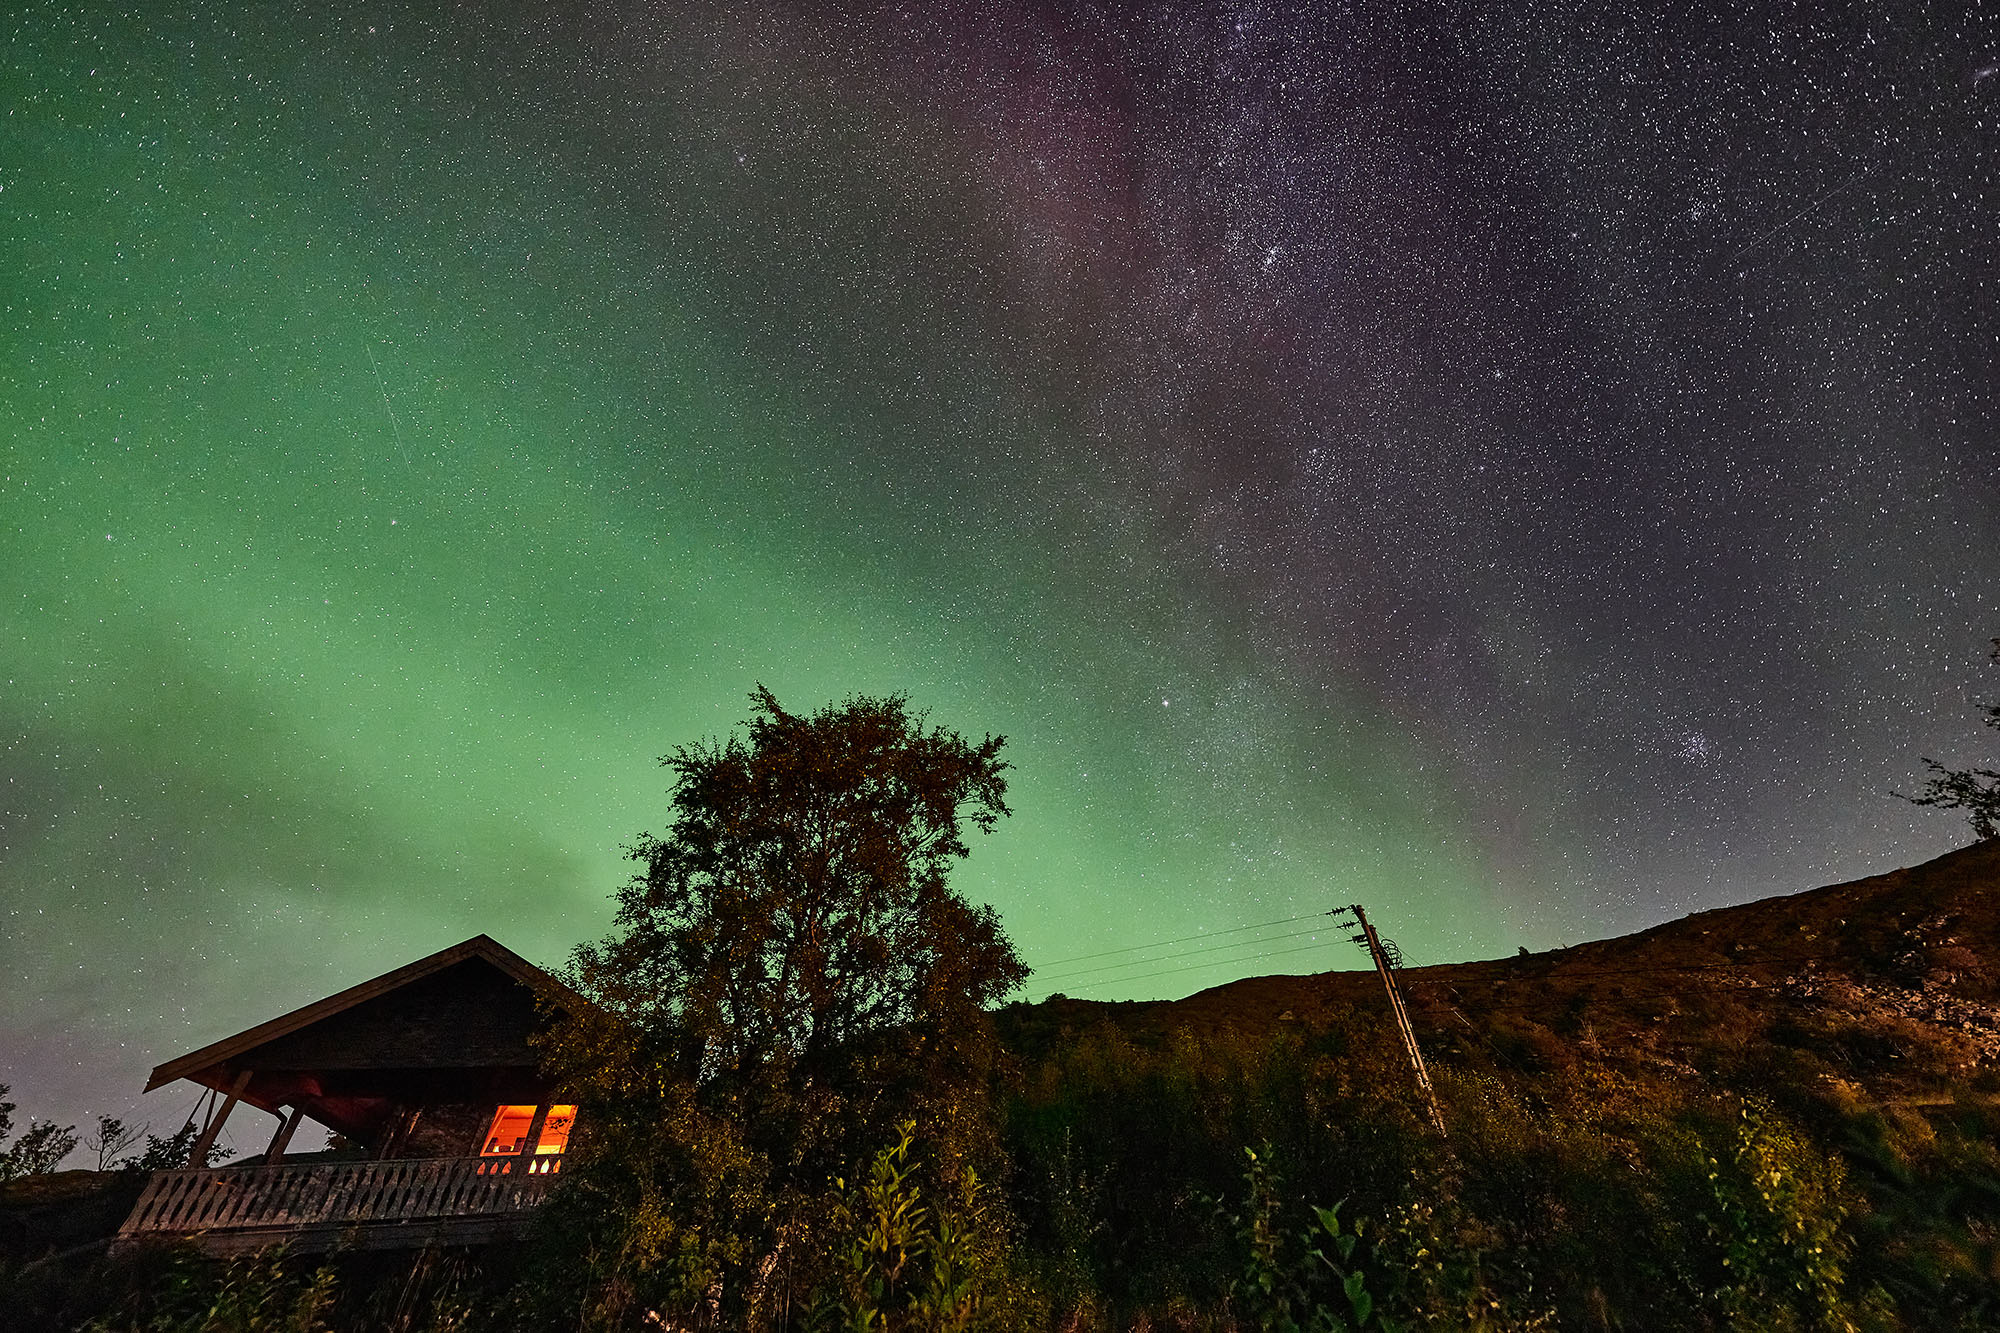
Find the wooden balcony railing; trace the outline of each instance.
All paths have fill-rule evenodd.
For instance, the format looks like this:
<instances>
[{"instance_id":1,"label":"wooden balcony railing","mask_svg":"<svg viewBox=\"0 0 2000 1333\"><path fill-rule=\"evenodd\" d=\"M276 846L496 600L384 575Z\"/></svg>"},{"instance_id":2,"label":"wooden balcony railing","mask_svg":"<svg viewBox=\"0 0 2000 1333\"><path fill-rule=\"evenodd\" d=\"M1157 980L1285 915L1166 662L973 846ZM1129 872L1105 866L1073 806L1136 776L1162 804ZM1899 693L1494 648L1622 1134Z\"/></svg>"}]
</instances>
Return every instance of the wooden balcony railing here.
<instances>
[{"instance_id":1,"label":"wooden balcony railing","mask_svg":"<svg viewBox=\"0 0 2000 1333\"><path fill-rule=\"evenodd\" d=\"M258 1236L265 1241L284 1239L287 1233L395 1232L408 1224L466 1221L500 1223L527 1215L545 1199L558 1180L559 1158L458 1158L270 1165L155 1171L120 1231L121 1240L151 1233ZM435 1227L412 1226L412 1243L450 1237Z\"/></svg>"}]
</instances>

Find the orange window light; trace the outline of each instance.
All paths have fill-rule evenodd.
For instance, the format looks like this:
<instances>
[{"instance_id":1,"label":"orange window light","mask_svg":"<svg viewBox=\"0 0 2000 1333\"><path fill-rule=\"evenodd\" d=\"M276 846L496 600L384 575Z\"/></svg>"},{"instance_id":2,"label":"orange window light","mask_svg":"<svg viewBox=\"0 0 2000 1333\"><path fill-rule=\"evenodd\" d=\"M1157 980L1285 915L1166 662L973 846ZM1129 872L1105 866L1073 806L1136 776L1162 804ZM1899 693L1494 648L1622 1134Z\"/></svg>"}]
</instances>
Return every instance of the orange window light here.
<instances>
[{"instance_id":1,"label":"orange window light","mask_svg":"<svg viewBox=\"0 0 2000 1333\"><path fill-rule=\"evenodd\" d=\"M536 1155L558 1155L564 1152L575 1121L576 1107L572 1105L554 1105L549 1108L536 1147Z\"/></svg>"},{"instance_id":2,"label":"orange window light","mask_svg":"<svg viewBox=\"0 0 2000 1333\"><path fill-rule=\"evenodd\" d=\"M481 1150L481 1156L515 1155L520 1153L537 1108L533 1105L503 1105L498 1108Z\"/></svg>"}]
</instances>

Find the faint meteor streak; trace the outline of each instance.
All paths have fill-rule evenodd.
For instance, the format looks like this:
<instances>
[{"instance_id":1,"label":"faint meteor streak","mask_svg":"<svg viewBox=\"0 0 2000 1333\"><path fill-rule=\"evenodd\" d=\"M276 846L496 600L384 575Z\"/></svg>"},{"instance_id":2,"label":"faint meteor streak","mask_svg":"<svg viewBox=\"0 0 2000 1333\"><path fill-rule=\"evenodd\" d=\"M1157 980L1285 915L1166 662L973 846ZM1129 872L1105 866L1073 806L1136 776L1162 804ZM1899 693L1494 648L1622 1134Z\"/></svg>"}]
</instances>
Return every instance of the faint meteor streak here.
<instances>
[{"instance_id":1,"label":"faint meteor streak","mask_svg":"<svg viewBox=\"0 0 2000 1333\"><path fill-rule=\"evenodd\" d=\"M394 412L376 359L371 346L364 344L384 406L391 423L394 436L407 466L413 468L414 464L401 436L399 420Z\"/></svg>"},{"instance_id":2,"label":"faint meteor streak","mask_svg":"<svg viewBox=\"0 0 2000 1333\"><path fill-rule=\"evenodd\" d=\"M1797 212L1785 218L1757 236L1729 258L1727 264L1734 265L1775 235L1815 212L1833 198L1873 175L1880 168L1870 168L1857 173L1818 196Z\"/></svg>"},{"instance_id":3,"label":"faint meteor streak","mask_svg":"<svg viewBox=\"0 0 2000 1333\"><path fill-rule=\"evenodd\" d=\"M1882 168L1878 165L1863 170L1818 196L1798 211L1759 234L1730 257L1726 264L1733 266L1774 236L1815 212L1832 199L1879 172ZM1974 70L1970 78L1968 100L1977 94L1983 82L2000 74L2000 63L1990 63Z\"/></svg>"}]
</instances>

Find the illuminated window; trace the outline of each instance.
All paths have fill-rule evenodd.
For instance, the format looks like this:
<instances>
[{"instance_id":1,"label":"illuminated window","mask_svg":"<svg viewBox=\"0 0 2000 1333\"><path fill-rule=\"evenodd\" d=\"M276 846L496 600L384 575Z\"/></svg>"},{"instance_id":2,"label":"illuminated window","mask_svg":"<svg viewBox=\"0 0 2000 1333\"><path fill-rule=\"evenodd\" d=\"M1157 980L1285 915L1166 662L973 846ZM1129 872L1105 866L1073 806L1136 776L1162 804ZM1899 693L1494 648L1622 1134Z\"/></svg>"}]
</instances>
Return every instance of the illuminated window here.
<instances>
[{"instance_id":1,"label":"illuminated window","mask_svg":"<svg viewBox=\"0 0 2000 1333\"><path fill-rule=\"evenodd\" d=\"M554 1105L549 1108L535 1151L537 1156L558 1155L564 1152L575 1120L576 1107L571 1105Z\"/></svg>"},{"instance_id":2,"label":"illuminated window","mask_svg":"<svg viewBox=\"0 0 2000 1333\"><path fill-rule=\"evenodd\" d=\"M538 1107L531 1105L503 1105L498 1108L481 1150L481 1156L515 1156L521 1153ZM549 1107L534 1149L534 1157L559 1156L565 1151L575 1120L576 1107L572 1105L558 1105ZM537 1173L546 1173L551 1167L544 1165L537 1168Z\"/></svg>"},{"instance_id":3,"label":"illuminated window","mask_svg":"<svg viewBox=\"0 0 2000 1333\"><path fill-rule=\"evenodd\" d=\"M537 1108L533 1105L503 1105L498 1108L481 1151L482 1156L515 1155L520 1153Z\"/></svg>"}]
</instances>

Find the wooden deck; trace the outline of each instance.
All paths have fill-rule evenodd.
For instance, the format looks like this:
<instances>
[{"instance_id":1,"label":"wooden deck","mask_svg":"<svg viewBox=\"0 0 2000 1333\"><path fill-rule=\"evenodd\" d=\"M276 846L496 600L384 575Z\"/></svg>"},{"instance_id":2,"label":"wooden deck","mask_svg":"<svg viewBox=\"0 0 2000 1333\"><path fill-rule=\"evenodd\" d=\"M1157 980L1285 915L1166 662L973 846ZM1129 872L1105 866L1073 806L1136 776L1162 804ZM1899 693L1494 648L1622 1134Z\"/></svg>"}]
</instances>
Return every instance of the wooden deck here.
<instances>
[{"instance_id":1,"label":"wooden deck","mask_svg":"<svg viewBox=\"0 0 2000 1333\"><path fill-rule=\"evenodd\" d=\"M120 1230L119 1243L127 1244L147 1236L194 1236L209 1253L233 1253L279 1243L302 1253L334 1247L391 1248L483 1243L510 1232L545 1199L558 1180L559 1158L456 1158L186 1169L154 1172Z\"/></svg>"}]
</instances>

